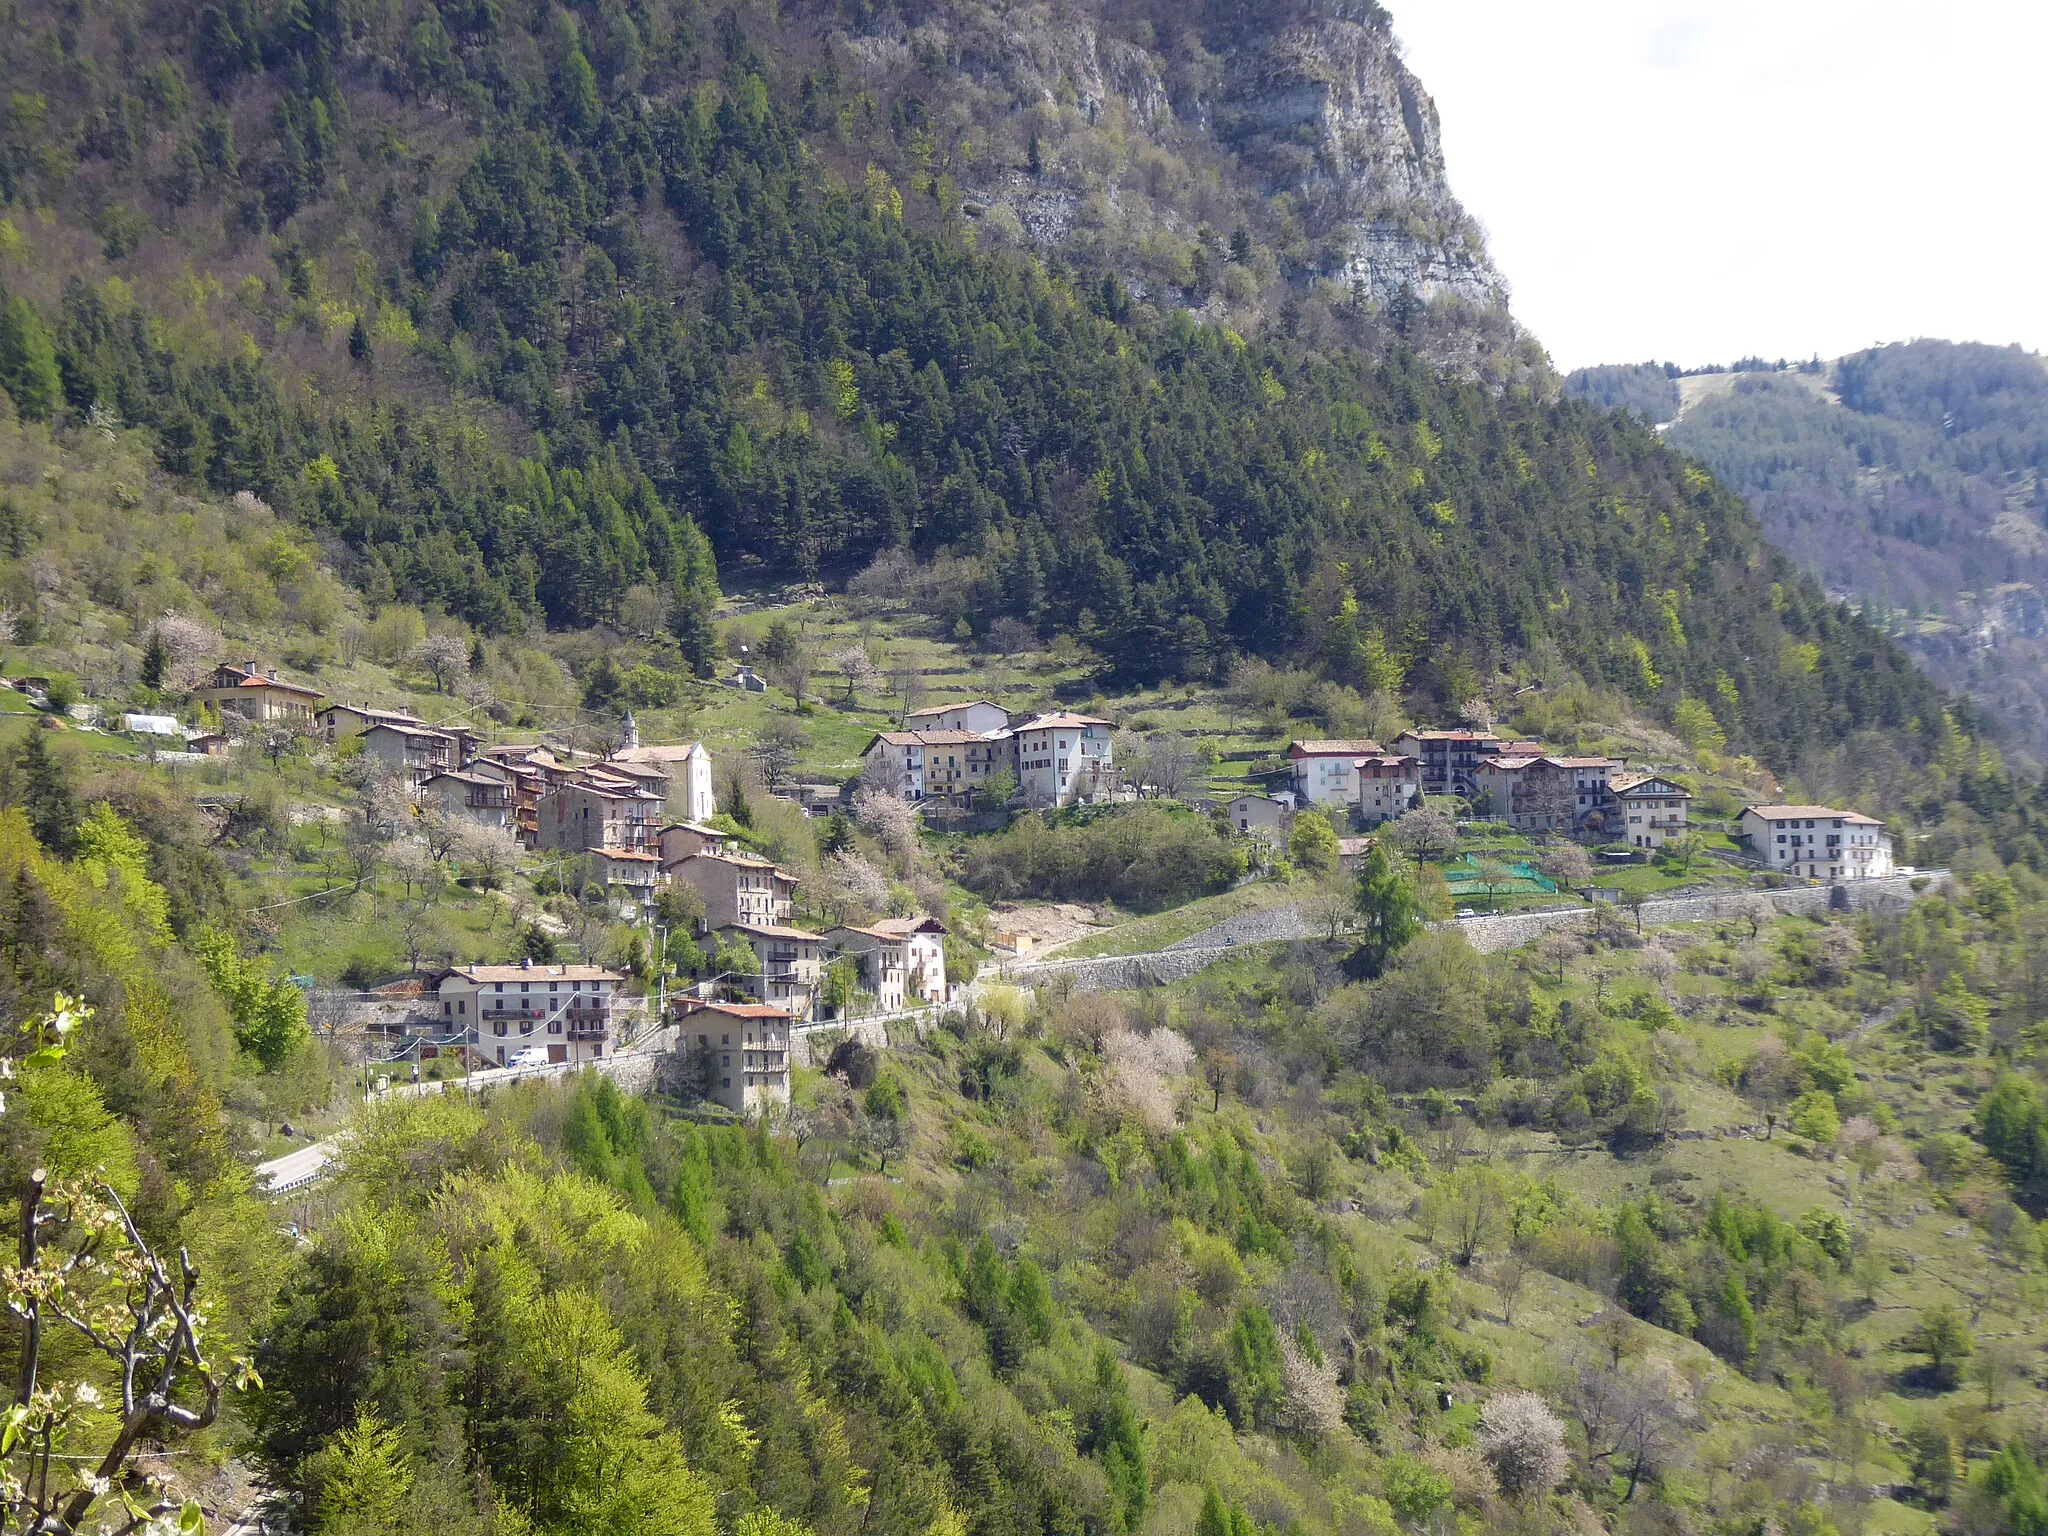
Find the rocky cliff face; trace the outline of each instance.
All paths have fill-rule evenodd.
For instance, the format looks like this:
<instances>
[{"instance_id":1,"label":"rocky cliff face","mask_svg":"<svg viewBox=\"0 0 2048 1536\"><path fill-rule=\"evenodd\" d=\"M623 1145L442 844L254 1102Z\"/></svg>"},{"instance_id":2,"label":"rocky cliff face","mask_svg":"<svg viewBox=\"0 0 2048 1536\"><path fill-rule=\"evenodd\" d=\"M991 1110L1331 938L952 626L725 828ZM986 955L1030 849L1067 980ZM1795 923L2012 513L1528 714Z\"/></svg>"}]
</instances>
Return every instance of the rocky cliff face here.
<instances>
[{"instance_id":1,"label":"rocky cliff face","mask_svg":"<svg viewBox=\"0 0 2048 1536\"><path fill-rule=\"evenodd\" d=\"M1040 246L1075 245L1109 259L1141 295L1222 313L1275 308L1310 289L1436 339L1434 350L1529 355L1508 317L1508 288L1448 184L1435 105L1400 57L1388 15L1370 0L1288 0L1266 5L1149 5L1140 0L1069 0L1001 9L951 2L883 17L835 35L900 121L905 110L929 118L929 168L950 178L989 237Z\"/></svg>"}]
</instances>

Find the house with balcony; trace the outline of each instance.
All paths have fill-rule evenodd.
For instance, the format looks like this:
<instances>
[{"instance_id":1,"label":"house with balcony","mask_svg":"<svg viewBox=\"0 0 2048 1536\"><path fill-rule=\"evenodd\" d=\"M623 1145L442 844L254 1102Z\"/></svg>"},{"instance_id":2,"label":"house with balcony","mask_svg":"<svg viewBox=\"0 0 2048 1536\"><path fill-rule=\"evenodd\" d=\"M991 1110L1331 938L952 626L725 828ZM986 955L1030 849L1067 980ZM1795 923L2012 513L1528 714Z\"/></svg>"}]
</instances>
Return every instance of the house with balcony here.
<instances>
[{"instance_id":1,"label":"house with balcony","mask_svg":"<svg viewBox=\"0 0 2048 1536\"><path fill-rule=\"evenodd\" d=\"M681 999L676 1016L681 1046L695 1059L705 1097L747 1118L790 1100L790 1048L794 1021L787 1009L757 1002L715 1002Z\"/></svg>"},{"instance_id":2,"label":"house with balcony","mask_svg":"<svg viewBox=\"0 0 2048 1536\"><path fill-rule=\"evenodd\" d=\"M1419 759L1401 754L1381 752L1360 757L1353 764L1357 782L1356 815L1362 825L1370 827L1399 817L1419 805L1421 794L1421 767Z\"/></svg>"},{"instance_id":3,"label":"house with balcony","mask_svg":"<svg viewBox=\"0 0 2048 1536\"><path fill-rule=\"evenodd\" d=\"M513 826L513 794L511 786L501 778L485 773L460 770L435 774L421 786L420 797L423 807L451 821L465 821L500 830L510 830Z\"/></svg>"},{"instance_id":4,"label":"house with balcony","mask_svg":"<svg viewBox=\"0 0 2048 1536\"><path fill-rule=\"evenodd\" d=\"M638 924L652 922L656 915L656 904L661 884L660 861L657 853L621 848L595 848L584 851L578 861L580 878L585 885L596 883L603 889L607 902L621 921Z\"/></svg>"},{"instance_id":5,"label":"house with balcony","mask_svg":"<svg viewBox=\"0 0 2048 1536\"><path fill-rule=\"evenodd\" d=\"M862 989L875 999L875 1005L881 1012L899 1012L908 1003L908 935L878 927L839 925L826 930L825 937L834 950L834 958L844 955L857 964Z\"/></svg>"},{"instance_id":6,"label":"house with balcony","mask_svg":"<svg viewBox=\"0 0 2048 1536\"><path fill-rule=\"evenodd\" d=\"M1892 844L1880 821L1856 812L1816 805L1762 805L1746 807L1738 819L1738 834L1771 871L1828 883L1878 878L1894 872Z\"/></svg>"},{"instance_id":7,"label":"house with balcony","mask_svg":"<svg viewBox=\"0 0 2048 1536\"><path fill-rule=\"evenodd\" d=\"M769 861L736 852L704 852L686 854L680 859L662 864L663 873L672 881L692 887L703 902L705 912L699 931L708 933L728 924L785 924L793 914L796 879Z\"/></svg>"},{"instance_id":8,"label":"house with balcony","mask_svg":"<svg viewBox=\"0 0 2048 1536\"><path fill-rule=\"evenodd\" d=\"M441 973L434 988L442 1040L470 1052L473 1064L502 1066L522 1048L545 1045L549 1061L571 1064L602 1059L615 1034L615 1004L624 978L618 973L589 965L537 965L530 960L515 964L458 966Z\"/></svg>"},{"instance_id":9,"label":"house with balcony","mask_svg":"<svg viewBox=\"0 0 2048 1536\"><path fill-rule=\"evenodd\" d=\"M727 982L750 993L756 1000L786 1009L799 1024L814 1019L829 945L824 936L783 924L726 923L713 931L717 941L735 940L753 950L756 968L752 974L727 976Z\"/></svg>"},{"instance_id":10,"label":"house with balcony","mask_svg":"<svg viewBox=\"0 0 2048 1536\"><path fill-rule=\"evenodd\" d=\"M508 826L526 848L533 848L537 842L539 800L548 787L546 778L539 768L516 756L495 755L487 749L472 760L463 771L499 781L506 786L509 808Z\"/></svg>"},{"instance_id":11,"label":"house with balcony","mask_svg":"<svg viewBox=\"0 0 2048 1536\"><path fill-rule=\"evenodd\" d=\"M1483 759L1499 755L1506 745L1488 728L1408 730L1394 741L1398 753L1419 760L1421 793L1425 795L1457 795L1476 799L1478 792L1477 773Z\"/></svg>"},{"instance_id":12,"label":"house with balcony","mask_svg":"<svg viewBox=\"0 0 2048 1536\"><path fill-rule=\"evenodd\" d=\"M193 697L215 709L224 723L237 719L250 725L276 720L302 721L310 730L313 726L316 708L323 695L316 689L282 679L274 668L263 668L254 658L236 663L221 663L193 692Z\"/></svg>"},{"instance_id":13,"label":"house with balcony","mask_svg":"<svg viewBox=\"0 0 2048 1536\"><path fill-rule=\"evenodd\" d=\"M882 732L874 736L862 751L864 779L891 789L909 802L929 797L960 797L977 792L988 779L1010 765L1010 746L1005 738L985 736L966 730L935 729Z\"/></svg>"},{"instance_id":14,"label":"house with balcony","mask_svg":"<svg viewBox=\"0 0 2048 1536\"><path fill-rule=\"evenodd\" d=\"M1654 773L1620 775L1610 781L1610 791L1618 806L1617 829L1631 848L1655 850L1687 832L1691 791L1676 780Z\"/></svg>"},{"instance_id":15,"label":"house with balcony","mask_svg":"<svg viewBox=\"0 0 2048 1536\"><path fill-rule=\"evenodd\" d=\"M949 997L944 948L944 940L949 930L934 917L880 918L869 926L877 931L902 935L906 945L905 1006L920 1004L943 1005Z\"/></svg>"},{"instance_id":16,"label":"house with balcony","mask_svg":"<svg viewBox=\"0 0 2048 1536\"><path fill-rule=\"evenodd\" d=\"M586 851L615 849L651 854L658 848L657 830L664 820L665 798L616 779L602 780L579 775L555 784L542 794L536 806L537 847L542 850Z\"/></svg>"},{"instance_id":17,"label":"house with balcony","mask_svg":"<svg viewBox=\"0 0 2048 1536\"><path fill-rule=\"evenodd\" d=\"M378 724L409 728L428 728L427 722L405 711L385 710L336 702L323 705L315 714L315 729L322 739L331 744L349 739Z\"/></svg>"},{"instance_id":18,"label":"house with balcony","mask_svg":"<svg viewBox=\"0 0 2048 1536\"><path fill-rule=\"evenodd\" d=\"M456 737L427 726L377 722L358 733L364 755L381 763L416 795L436 775L455 771L460 764Z\"/></svg>"}]
</instances>

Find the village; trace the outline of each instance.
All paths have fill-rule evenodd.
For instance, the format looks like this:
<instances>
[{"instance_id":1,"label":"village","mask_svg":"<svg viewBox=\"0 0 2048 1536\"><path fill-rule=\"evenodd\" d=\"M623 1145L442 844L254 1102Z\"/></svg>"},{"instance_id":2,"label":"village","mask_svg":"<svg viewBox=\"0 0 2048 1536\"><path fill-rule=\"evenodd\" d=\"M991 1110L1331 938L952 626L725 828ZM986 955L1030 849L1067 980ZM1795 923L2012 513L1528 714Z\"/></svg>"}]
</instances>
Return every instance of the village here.
<instances>
[{"instance_id":1,"label":"village","mask_svg":"<svg viewBox=\"0 0 2048 1536\"><path fill-rule=\"evenodd\" d=\"M748 846L721 812L713 756L703 742L643 743L630 711L596 742L497 741L467 722L433 723L406 711L332 699L252 658L218 665L190 691L203 731L166 717L123 717L126 730L179 738L186 758L306 740L334 750L395 805L393 833L401 840L490 842L495 858L599 902L608 920L646 932L664 957L674 929L685 928L705 962L688 976L657 960L650 979L614 966L531 954L442 966L385 989L407 1001L385 1033L416 1062L475 1069L600 1063L631 1027L674 1025L693 1054L705 1098L743 1116L789 1100L794 1035L856 1018L887 1019L959 1001L977 963L956 952L949 979L947 923L924 911L798 925L799 876ZM1482 726L1404 729L1390 741L1301 738L1286 743L1279 767L1228 798L1150 779L1145 761L1119 762L1113 721L1067 710L1018 713L979 697L902 710L898 728L875 731L859 753L860 773L841 782L779 784L774 795L809 818L846 815L863 796L899 803L919 827L1000 826L1019 813L1183 800L1245 846L1249 871L1282 867L1303 817L1332 827L1343 869L1355 868L1379 839L1427 855L1429 826L1520 837L1532 851L1503 875L1470 854L1448 868L1459 898L1483 883L1536 896L1572 895L1590 867L1712 855L1750 880L1839 885L1893 874L1892 842L1875 818L1828 805L1745 804L1711 850L1690 815L1695 792L1676 774L1606 756L1565 753ZM1030 938L1000 935L991 958L1029 953ZM758 682L743 665L727 685L744 691Z\"/></svg>"}]
</instances>

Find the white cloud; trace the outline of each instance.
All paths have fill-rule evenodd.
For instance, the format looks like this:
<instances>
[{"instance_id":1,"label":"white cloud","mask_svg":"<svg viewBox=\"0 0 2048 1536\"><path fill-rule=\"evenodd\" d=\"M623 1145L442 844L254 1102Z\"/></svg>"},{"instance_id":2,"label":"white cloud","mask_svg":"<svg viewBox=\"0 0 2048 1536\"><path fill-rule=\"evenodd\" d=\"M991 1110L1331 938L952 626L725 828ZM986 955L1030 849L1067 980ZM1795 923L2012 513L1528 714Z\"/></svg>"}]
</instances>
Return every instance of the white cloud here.
<instances>
[{"instance_id":1,"label":"white cloud","mask_svg":"<svg viewBox=\"0 0 2048 1536\"><path fill-rule=\"evenodd\" d=\"M1747 355L1826 356L1919 334L2048 348L2048 286L2040 277L2048 234L2048 192L2040 172L2048 137L2039 76L2048 53L2048 6L1979 0L1575 0L1389 0L1408 60L1439 105L1452 188L1489 231L1495 258L1513 286L1515 310L1563 367L1655 357L1693 364Z\"/></svg>"}]
</instances>

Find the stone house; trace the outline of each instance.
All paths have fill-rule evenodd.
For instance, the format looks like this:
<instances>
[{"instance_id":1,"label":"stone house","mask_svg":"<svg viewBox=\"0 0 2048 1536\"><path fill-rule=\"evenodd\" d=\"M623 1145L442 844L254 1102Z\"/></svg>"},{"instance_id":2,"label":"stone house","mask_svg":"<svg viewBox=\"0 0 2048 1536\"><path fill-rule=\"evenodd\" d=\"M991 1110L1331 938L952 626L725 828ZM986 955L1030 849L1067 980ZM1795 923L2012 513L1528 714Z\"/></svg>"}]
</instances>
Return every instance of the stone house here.
<instances>
[{"instance_id":1,"label":"stone house","mask_svg":"<svg viewBox=\"0 0 2048 1536\"><path fill-rule=\"evenodd\" d=\"M727 977L727 981L752 993L756 1000L786 1009L798 1023L814 1019L828 945L824 936L783 924L727 923L713 931L718 941L736 940L753 950L757 968L752 975Z\"/></svg>"},{"instance_id":2,"label":"stone house","mask_svg":"<svg viewBox=\"0 0 2048 1536\"><path fill-rule=\"evenodd\" d=\"M460 770L434 774L419 788L422 806L452 821L462 820L497 829L510 830L513 824L513 794L511 786L503 779L487 773Z\"/></svg>"},{"instance_id":3,"label":"stone house","mask_svg":"<svg viewBox=\"0 0 2048 1536\"><path fill-rule=\"evenodd\" d=\"M682 1044L698 1062L705 1097L749 1118L773 1105L787 1105L790 1100L790 1050L793 1021L788 1010L759 1002L706 1002L688 999L679 1003L678 1026Z\"/></svg>"},{"instance_id":4,"label":"stone house","mask_svg":"<svg viewBox=\"0 0 2048 1536\"><path fill-rule=\"evenodd\" d=\"M741 853L704 851L663 862L662 869L671 881L686 884L697 892L706 910L699 932L708 932L733 924L776 925L786 923L793 914L796 879L770 862Z\"/></svg>"},{"instance_id":5,"label":"stone house","mask_svg":"<svg viewBox=\"0 0 2048 1536\"><path fill-rule=\"evenodd\" d=\"M629 785L625 781L578 777L551 788L541 796L536 808L538 848L577 851L603 849L653 853L664 808L664 797Z\"/></svg>"}]
</instances>

